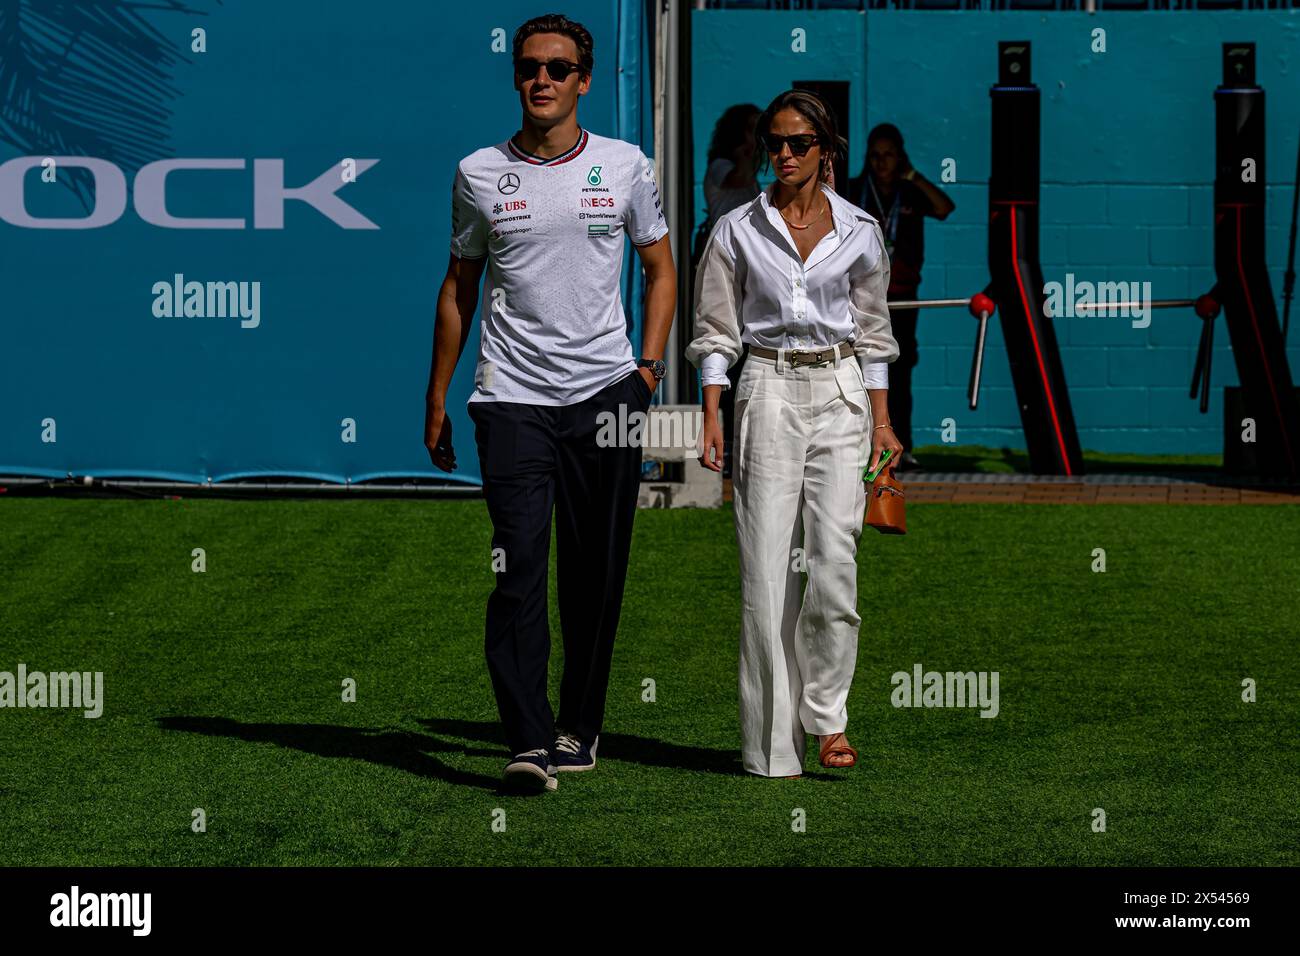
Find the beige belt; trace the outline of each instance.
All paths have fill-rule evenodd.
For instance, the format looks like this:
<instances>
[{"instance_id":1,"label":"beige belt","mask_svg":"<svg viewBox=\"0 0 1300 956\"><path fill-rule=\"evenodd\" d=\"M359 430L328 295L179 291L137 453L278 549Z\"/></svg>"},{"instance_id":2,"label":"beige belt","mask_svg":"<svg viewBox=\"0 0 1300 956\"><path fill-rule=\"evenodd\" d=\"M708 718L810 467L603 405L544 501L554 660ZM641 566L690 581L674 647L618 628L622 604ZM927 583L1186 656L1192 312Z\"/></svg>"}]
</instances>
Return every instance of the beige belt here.
<instances>
[{"instance_id":1,"label":"beige belt","mask_svg":"<svg viewBox=\"0 0 1300 956\"><path fill-rule=\"evenodd\" d=\"M818 350L788 349L784 351L785 362L793 367L816 365L834 361L836 346L829 346ZM749 355L767 359L777 359L778 350L770 348L750 345ZM852 342L845 341L838 344L839 356L843 358L852 356L854 352Z\"/></svg>"}]
</instances>

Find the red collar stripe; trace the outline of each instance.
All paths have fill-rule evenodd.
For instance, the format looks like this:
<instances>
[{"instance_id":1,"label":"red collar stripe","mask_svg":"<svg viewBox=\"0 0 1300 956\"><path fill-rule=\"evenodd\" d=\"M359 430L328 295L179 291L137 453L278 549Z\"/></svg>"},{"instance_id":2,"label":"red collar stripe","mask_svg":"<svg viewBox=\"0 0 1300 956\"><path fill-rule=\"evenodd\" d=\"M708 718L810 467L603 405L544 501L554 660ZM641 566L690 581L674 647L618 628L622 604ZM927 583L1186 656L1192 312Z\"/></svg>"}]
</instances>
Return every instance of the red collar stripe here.
<instances>
[{"instance_id":1,"label":"red collar stripe","mask_svg":"<svg viewBox=\"0 0 1300 956\"><path fill-rule=\"evenodd\" d=\"M508 147L515 156L531 165L544 166L555 166L571 161L583 151L588 141L588 132L584 129L573 147L564 153L554 157L548 158L539 157L524 151L517 147L512 137L508 142Z\"/></svg>"}]
</instances>

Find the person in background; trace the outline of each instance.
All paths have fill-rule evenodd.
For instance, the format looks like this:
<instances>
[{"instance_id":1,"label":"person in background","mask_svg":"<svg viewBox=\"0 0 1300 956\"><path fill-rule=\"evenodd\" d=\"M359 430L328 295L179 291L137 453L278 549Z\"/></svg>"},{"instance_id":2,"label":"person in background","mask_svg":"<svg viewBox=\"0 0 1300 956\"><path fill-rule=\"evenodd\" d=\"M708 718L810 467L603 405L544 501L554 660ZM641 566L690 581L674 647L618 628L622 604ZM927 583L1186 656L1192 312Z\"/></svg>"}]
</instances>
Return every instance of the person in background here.
<instances>
[{"instance_id":1,"label":"person in background","mask_svg":"<svg viewBox=\"0 0 1300 956\"><path fill-rule=\"evenodd\" d=\"M955 208L955 202L914 168L904 147L902 134L895 125L886 123L875 126L869 133L863 174L850 182L849 199L880 222L891 264L888 300L916 300L919 288L924 254L924 216L945 220ZM913 454L911 377L918 360L917 333L918 309L891 310L891 326L900 350L899 358L890 365L888 397L890 418L897 438L905 449L898 470L920 467Z\"/></svg>"},{"instance_id":2,"label":"person in background","mask_svg":"<svg viewBox=\"0 0 1300 956\"><path fill-rule=\"evenodd\" d=\"M759 194L757 172L761 155L758 151L755 136L755 125L761 111L757 105L746 103L731 106L724 112L715 125L710 143L703 189L707 207L704 235L705 240L722 216L738 206L751 201Z\"/></svg>"},{"instance_id":3,"label":"person in background","mask_svg":"<svg viewBox=\"0 0 1300 956\"><path fill-rule=\"evenodd\" d=\"M751 102L729 106L715 124L708 152L708 160L703 187L707 209L706 216L697 230L693 247L693 265L699 263L708 238L721 218L736 207L752 202L760 192L756 174L763 156L756 147L755 128L761 109ZM733 394L744 365L744 356L727 371L731 387L721 397L721 411L724 424L725 456L722 472L724 477L731 478L731 455L734 411Z\"/></svg>"}]
</instances>

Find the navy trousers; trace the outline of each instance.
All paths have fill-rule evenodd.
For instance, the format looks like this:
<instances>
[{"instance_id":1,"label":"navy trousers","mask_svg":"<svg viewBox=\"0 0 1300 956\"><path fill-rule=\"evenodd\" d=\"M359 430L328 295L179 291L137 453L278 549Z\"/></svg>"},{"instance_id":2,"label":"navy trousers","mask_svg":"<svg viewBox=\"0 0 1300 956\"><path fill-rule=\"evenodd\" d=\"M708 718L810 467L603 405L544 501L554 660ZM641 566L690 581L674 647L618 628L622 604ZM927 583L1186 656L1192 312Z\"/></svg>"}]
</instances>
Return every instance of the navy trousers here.
<instances>
[{"instance_id":1,"label":"navy trousers","mask_svg":"<svg viewBox=\"0 0 1300 956\"><path fill-rule=\"evenodd\" d=\"M468 410L474 425L485 498L493 526L492 549L505 559L487 603L485 646L488 667L510 753L552 747L557 727L591 744L602 728L614 642L620 615L641 472L642 448L623 441L606 448L596 442L606 412L617 422L638 411L647 412L652 393L639 372L634 371L584 401L566 406L543 406L505 402L469 402ZM558 596L564 658L558 718L553 714L546 689L551 641L548 619L548 568L552 513L556 520Z\"/></svg>"}]
</instances>

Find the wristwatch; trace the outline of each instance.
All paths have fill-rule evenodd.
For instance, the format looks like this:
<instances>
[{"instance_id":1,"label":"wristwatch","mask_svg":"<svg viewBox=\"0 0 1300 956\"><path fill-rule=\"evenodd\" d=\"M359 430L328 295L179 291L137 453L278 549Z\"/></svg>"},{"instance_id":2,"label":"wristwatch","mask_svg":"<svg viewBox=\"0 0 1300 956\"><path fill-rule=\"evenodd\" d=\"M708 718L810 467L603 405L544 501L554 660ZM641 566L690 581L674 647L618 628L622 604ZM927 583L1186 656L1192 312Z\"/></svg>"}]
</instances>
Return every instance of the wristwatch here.
<instances>
[{"instance_id":1,"label":"wristwatch","mask_svg":"<svg viewBox=\"0 0 1300 956\"><path fill-rule=\"evenodd\" d=\"M661 360L656 359L654 360L643 358L637 361L638 368L650 368L656 381L662 381L666 374L666 364Z\"/></svg>"}]
</instances>

